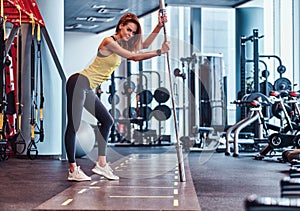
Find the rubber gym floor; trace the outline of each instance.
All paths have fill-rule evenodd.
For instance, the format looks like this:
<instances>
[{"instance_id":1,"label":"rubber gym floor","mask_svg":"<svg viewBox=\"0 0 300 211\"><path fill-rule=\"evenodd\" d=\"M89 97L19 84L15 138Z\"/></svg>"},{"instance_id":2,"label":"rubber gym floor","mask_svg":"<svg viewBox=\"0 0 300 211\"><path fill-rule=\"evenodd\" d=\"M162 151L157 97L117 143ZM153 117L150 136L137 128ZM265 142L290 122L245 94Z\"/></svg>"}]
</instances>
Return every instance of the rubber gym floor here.
<instances>
[{"instance_id":1,"label":"rubber gym floor","mask_svg":"<svg viewBox=\"0 0 300 211\"><path fill-rule=\"evenodd\" d=\"M10 157L7 161L0 161L0 210L6 211L49 210L203 210L209 210L236 211L245 210L244 203L247 196L254 194L261 196L280 197L280 179L288 175L289 164L278 162L276 157L254 160L252 156L257 153L240 153L239 157L226 156L222 153L213 151L205 152L194 152L184 153L186 182L180 182L175 146L149 147L121 147L109 146L108 159L115 171L120 177L120 181L110 181L92 173L94 163L92 154L77 160L77 162L88 175L92 175L92 181L86 182L67 182L67 171L68 165L67 161L62 161L54 157L45 157L41 156L33 160L23 157Z\"/></svg>"}]
</instances>

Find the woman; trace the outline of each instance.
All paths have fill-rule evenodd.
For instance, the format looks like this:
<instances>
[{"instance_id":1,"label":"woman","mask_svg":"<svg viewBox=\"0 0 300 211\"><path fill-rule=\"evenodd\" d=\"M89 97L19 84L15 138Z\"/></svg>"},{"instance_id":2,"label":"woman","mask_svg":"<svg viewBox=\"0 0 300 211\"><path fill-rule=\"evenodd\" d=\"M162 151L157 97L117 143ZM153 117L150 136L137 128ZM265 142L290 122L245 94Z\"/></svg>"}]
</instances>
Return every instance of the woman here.
<instances>
[{"instance_id":1,"label":"woman","mask_svg":"<svg viewBox=\"0 0 300 211\"><path fill-rule=\"evenodd\" d=\"M137 16L131 13L127 13L121 17L116 27L115 34L109 37L104 38L98 48L97 56L91 65L87 68L78 73L74 74L68 79L66 87L67 97L67 114L68 122L65 134L65 144L69 165L69 171L68 180L73 181L88 181L92 179L84 173L76 163L75 156L75 147L76 133L80 125L83 107L93 114L99 123L98 127L101 134L101 140L98 140L98 159L95 166L92 170L95 173L103 176L111 180L119 180L118 176L114 175L112 170L106 160L106 149L110 131L113 124L113 118L105 107L96 95L93 90L103 82L109 78L112 73L121 63L121 57L136 61L148 59L169 52L169 42L163 43L161 49L144 52L138 52L138 50L148 48L155 38L167 20L166 15L159 16L159 22L153 31L143 43L142 40L142 30Z\"/></svg>"}]
</instances>

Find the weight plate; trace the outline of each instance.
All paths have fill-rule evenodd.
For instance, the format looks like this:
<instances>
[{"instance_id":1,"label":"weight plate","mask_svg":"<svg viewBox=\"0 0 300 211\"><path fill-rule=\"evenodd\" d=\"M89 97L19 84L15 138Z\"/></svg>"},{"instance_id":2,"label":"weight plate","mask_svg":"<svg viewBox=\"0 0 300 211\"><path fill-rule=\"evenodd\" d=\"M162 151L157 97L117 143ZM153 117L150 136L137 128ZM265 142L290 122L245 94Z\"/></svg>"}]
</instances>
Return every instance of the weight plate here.
<instances>
[{"instance_id":1,"label":"weight plate","mask_svg":"<svg viewBox=\"0 0 300 211\"><path fill-rule=\"evenodd\" d=\"M147 120L151 119L150 118L150 115L152 111L152 110L151 108L147 106L144 106L140 108L139 111L139 116Z\"/></svg>"},{"instance_id":2,"label":"weight plate","mask_svg":"<svg viewBox=\"0 0 300 211\"><path fill-rule=\"evenodd\" d=\"M153 98L153 96L151 92L152 91L146 90L144 90L139 93L140 98L140 102L143 104L150 104Z\"/></svg>"},{"instance_id":3,"label":"weight plate","mask_svg":"<svg viewBox=\"0 0 300 211\"><path fill-rule=\"evenodd\" d=\"M113 117L115 119L119 119L121 115L120 110L119 109L115 109L115 114L113 114L111 109L110 108L109 112Z\"/></svg>"},{"instance_id":4,"label":"weight plate","mask_svg":"<svg viewBox=\"0 0 300 211\"><path fill-rule=\"evenodd\" d=\"M161 87L157 89L156 89L154 93L154 97L157 102L159 103L163 103L167 102L170 97L170 95L168 89L164 88L165 87Z\"/></svg>"},{"instance_id":5,"label":"weight plate","mask_svg":"<svg viewBox=\"0 0 300 211\"><path fill-rule=\"evenodd\" d=\"M266 88L266 84L265 82L261 82L260 85L260 92L261 92L267 96L269 96L269 92L274 90L273 85L273 84L269 82L268 81L267 86ZM267 91L266 89L267 87Z\"/></svg>"},{"instance_id":6,"label":"weight plate","mask_svg":"<svg viewBox=\"0 0 300 211\"><path fill-rule=\"evenodd\" d=\"M130 94L131 93L135 90L136 86L134 82L132 81L125 81L123 85L124 90L125 94Z\"/></svg>"},{"instance_id":7,"label":"weight plate","mask_svg":"<svg viewBox=\"0 0 300 211\"><path fill-rule=\"evenodd\" d=\"M290 91L292 86L291 87L291 83L289 79L282 77L283 78L278 78L274 83L274 89L277 91L284 90L286 90Z\"/></svg>"},{"instance_id":8,"label":"weight plate","mask_svg":"<svg viewBox=\"0 0 300 211\"><path fill-rule=\"evenodd\" d=\"M164 105L159 105L155 107L152 113L152 116L154 116L154 118L160 121L163 121L169 119L171 115L171 110L168 106Z\"/></svg>"},{"instance_id":9,"label":"weight plate","mask_svg":"<svg viewBox=\"0 0 300 211\"><path fill-rule=\"evenodd\" d=\"M136 108L132 107L131 106L129 110L129 108L126 108L123 110L123 114L124 118L136 118L137 117L136 112Z\"/></svg>"},{"instance_id":10,"label":"weight plate","mask_svg":"<svg viewBox=\"0 0 300 211\"><path fill-rule=\"evenodd\" d=\"M109 95L108 100L108 101L111 105L114 101L115 106L116 105L118 104L120 100L119 96L115 94L116 95Z\"/></svg>"}]
</instances>

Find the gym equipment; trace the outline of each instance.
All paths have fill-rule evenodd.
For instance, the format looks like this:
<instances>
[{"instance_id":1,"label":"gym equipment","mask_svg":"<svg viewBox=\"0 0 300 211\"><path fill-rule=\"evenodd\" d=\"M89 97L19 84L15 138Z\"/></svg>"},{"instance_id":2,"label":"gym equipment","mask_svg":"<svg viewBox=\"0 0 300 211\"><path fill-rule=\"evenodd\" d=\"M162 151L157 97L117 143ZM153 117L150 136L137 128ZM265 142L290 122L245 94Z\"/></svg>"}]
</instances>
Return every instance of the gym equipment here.
<instances>
[{"instance_id":1,"label":"gym equipment","mask_svg":"<svg viewBox=\"0 0 300 211\"><path fill-rule=\"evenodd\" d=\"M124 118L137 118L136 109L135 107L129 107L131 108L126 108L124 109L122 115L123 113Z\"/></svg>"},{"instance_id":2,"label":"gym equipment","mask_svg":"<svg viewBox=\"0 0 300 211\"><path fill-rule=\"evenodd\" d=\"M254 66L253 73L254 71L253 79L253 83L254 87L253 88L253 92L259 92L259 51L258 53L259 45L259 39L263 38L263 35L259 37L258 29L253 29L253 34L247 37L245 36L241 36L240 41L241 50L240 61L240 95L243 96L247 94L246 85L246 75L247 77L246 69L246 65L247 61L249 61L253 62L253 68ZM253 44L253 58L250 60L246 59L246 43L250 40ZM240 111L240 115L241 119L245 118L246 114L246 110L243 107Z\"/></svg>"},{"instance_id":3,"label":"gym equipment","mask_svg":"<svg viewBox=\"0 0 300 211\"><path fill-rule=\"evenodd\" d=\"M168 106L164 105L159 105L155 107L152 112L151 115L152 116L156 119L160 121L164 121L170 118L171 114L171 110Z\"/></svg>"},{"instance_id":4,"label":"gym equipment","mask_svg":"<svg viewBox=\"0 0 300 211\"><path fill-rule=\"evenodd\" d=\"M292 118L293 121L297 123L299 123L300 121L300 111L299 104L298 106L300 96L300 92L294 91L290 91L289 94L289 99L286 103L291 106L293 111L294 111Z\"/></svg>"},{"instance_id":5,"label":"gym equipment","mask_svg":"<svg viewBox=\"0 0 300 211\"><path fill-rule=\"evenodd\" d=\"M248 116L239 121L235 124L228 128L226 132L226 148L225 155L230 155L230 147L229 143L232 142L234 143L234 151L233 156L236 157L239 155L239 145L241 142L239 139L241 130L257 121L259 122L259 131L258 140L262 141L264 137L261 131L264 130L266 134L267 132L267 127L264 121L264 117L262 113L262 107L270 105L270 103L266 97L260 93L253 93L251 97L251 94L247 96L244 100L238 101L234 101L233 103L239 106L244 106L249 108L249 111ZM261 97L263 97L266 101L265 103L261 102L260 103L257 99ZM233 133L234 131L234 136L232 141L232 138L231 133ZM252 140L251 142L252 144L256 141Z\"/></svg>"},{"instance_id":6,"label":"gym equipment","mask_svg":"<svg viewBox=\"0 0 300 211\"><path fill-rule=\"evenodd\" d=\"M12 148L14 152L18 155L24 153L24 152L26 148L26 144L21 127L22 117L22 109L23 105L21 104L22 100L21 89L22 85L22 81L20 76L22 75L21 62L22 64L22 45L21 28L19 28L17 36L18 37L14 39L14 44L11 48L12 59L13 58L18 58L12 60L13 68L13 75L17 77L15 78L14 78L15 100L15 108L17 117L16 118L16 126L15 124L16 136L12 139L10 140L14 143L12 143Z\"/></svg>"},{"instance_id":7,"label":"gym equipment","mask_svg":"<svg viewBox=\"0 0 300 211\"><path fill-rule=\"evenodd\" d=\"M152 110L149 106L143 106L139 108L138 112L139 112L138 116L139 116L146 120L146 121L150 120L151 116Z\"/></svg>"},{"instance_id":8,"label":"gym equipment","mask_svg":"<svg viewBox=\"0 0 300 211\"><path fill-rule=\"evenodd\" d=\"M113 102L116 106L120 101L120 100L119 96L115 94L113 95L111 94L110 96L109 94L108 101L111 105Z\"/></svg>"},{"instance_id":9,"label":"gym equipment","mask_svg":"<svg viewBox=\"0 0 300 211\"><path fill-rule=\"evenodd\" d=\"M194 52L192 57L180 58L180 61L187 63L188 93L189 91L188 98L188 137L182 137L183 140L197 140L198 136L198 133L203 133L200 131L206 131L205 127L211 133L210 136L214 141L219 142L220 138L219 134L223 132L227 121L226 102L225 90L224 89L225 81L223 77L223 54L211 54L196 52ZM175 74L180 74L179 70L174 69ZM201 151L201 148L197 148L196 151ZM196 126L198 129L194 130ZM183 90L184 93L187 90ZM212 128L215 130L210 130Z\"/></svg>"},{"instance_id":10,"label":"gym equipment","mask_svg":"<svg viewBox=\"0 0 300 211\"><path fill-rule=\"evenodd\" d=\"M27 148L27 156L31 159L35 159L38 155L38 151L36 143L45 141L44 140L43 116L44 97L43 92L43 80L42 69L41 46L40 27L38 24L37 33L37 44L35 42L35 37L34 39L35 31L35 24L33 20L32 25L32 31L31 54L31 112L30 123L31 127L30 138L30 142ZM41 105L37 106L38 100L38 90L40 92L39 99ZM39 138L37 141L35 134L39 134ZM35 45L37 45L37 51L36 52ZM38 88L38 79L40 83ZM37 58L37 63L36 61Z\"/></svg>"},{"instance_id":11,"label":"gym equipment","mask_svg":"<svg viewBox=\"0 0 300 211\"><path fill-rule=\"evenodd\" d=\"M245 205L246 211L256 211L260 210L269 211L296 211L300 209L300 199L298 198L290 198L270 197L263 197L253 194L249 196L248 196L245 201Z\"/></svg>"},{"instance_id":12,"label":"gym equipment","mask_svg":"<svg viewBox=\"0 0 300 211\"><path fill-rule=\"evenodd\" d=\"M170 97L170 93L169 93L168 89L167 89L163 87L159 87L159 88L155 90L154 95L154 99L159 103L163 103L167 102Z\"/></svg>"},{"instance_id":13,"label":"gym equipment","mask_svg":"<svg viewBox=\"0 0 300 211\"><path fill-rule=\"evenodd\" d=\"M186 79L186 73L179 73L181 72L179 68L175 68L177 69L174 69L174 76L176 77L180 77L184 79ZM184 62L183 65L184 67Z\"/></svg>"},{"instance_id":14,"label":"gym equipment","mask_svg":"<svg viewBox=\"0 0 300 211\"><path fill-rule=\"evenodd\" d=\"M181 60L182 69L182 73L179 72L181 72L177 67L174 71L175 78L176 77L181 77L183 79L182 94L183 92L182 99L182 104L183 102L182 111L182 119L184 123L183 126L183 137L187 136L186 135L186 123L185 125L186 119L186 84L185 86L186 73L184 72L185 66L185 59L181 58L180 60ZM185 143L183 142L182 142L183 144Z\"/></svg>"},{"instance_id":15,"label":"gym equipment","mask_svg":"<svg viewBox=\"0 0 300 211\"><path fill-rule=\"evenodd\" d=\"M300 178L297 178L285 177L281 179L280 183L281 193L281 197L294 198L299 198L300 194Z\"/></svg>"},{"instance_id":16,"label":"gym equipment","mask_svg":"<svg viewBox=\"0 0 300 211\"><path fill-rule=\"evenodd\" d=\"M8 158L7 154L6 153L7 145L7 141L4 136L5 126L4 121L5 123L5 108L6 110L4 83L4 76L5 70L4 72L5 52L5 46L4 39L5 41L4 29L5 25L4 24L3 13L0 18L0 41L1 39L0 48L0 53L1 51L0 58L0 72L1 70L0 77L0 95L1 99L0 104L1 113L0 114L0 131L1 129L0 136L0 144L1 142L0 151L1 159L4 160Z\"/></svg>"},{"instance_id":17,"label":"gym equipment","mask_svg":"<svg viewBox=\"0 0 300 211\"><path fill-rule=\"evenodd\" d=\"M170 83L170 91L172 103L173 113L175 129L176 147L178 162L178 164L180 179L181 182L185 182L186 180L184 166L182 150L182 146L179 139L178 129L176 113L175 106L175 101L173 93L171 72L170 68L170 64L169 53L167 52L166 54L167 58L167 62L168 72ZM160 14L163 15L165 14L165 5L164 0L159 0L160 8ZM164 22L163 25L164 35L164 39L165 43L167 41L166 28Z\"/></svg>"},{"instance_id":18,"label":"gym equipment","mask_svg":"<svg viewBox=\"0 0 300 211\"><path fill-rule=\"evenodd\" d=\"M282 77L280 79L279 77L276 81L275 79L274 85L274 89L277 91L286 90L291 91L292 86L290 80L286 78Z\"/></svg>"},{"instance_id":19,"label":"gym equipment","mask_svg":"<svg viewBox=\"0 0 300 211\"><path fill-rule=\"evenodd\" d=\"M273 128L276 132L269 136L268 140L268 144L266 146L255 158L258 159L262 159L267 153L271 152L275 149L291 146L295 146L298 142L297 134L300 129L300 126L294 123L291 118L289 113L287 110L287 105L285 105L284 98L287 97L288 93L286 90L283 90L279 92L278 91L274 91L270 92L270 96L275 97L276 99L275 103L280 107L281 111L282 111L280 115L275 113L274 116L279 116L281 121L281 127L276 127L279 129L274 129L275 127L269 124L267 125L269 128ZM282 124L285 119L285 125Z\"/></svg>"},{"instance_id":20,"label":"gym equipment","mask_svg":"<svg viewBox=\"0 0 300 211\"><path fill-rule=\"evenodd\" d=\"M80 124L79 128L76 135L76 146L75 157L79 158L84 156L88 154L94 148L95 144L95 134L94 130L91 125L90 125L85 121L82 120Z\"/></svg>"},{"instance_id":21,"label":"gym equipment","mask_svg":"<svg viewBox=\"0 0 300 211\"><path fill-rule=\"evenodd\" d=\"M133 93L136 87L135 83L132 81L127 80L127 81L124 82L123 86L124 92L122 92L122 94L126 94L127 95L132 93L132 91Z\"/></svg>"},{"instance_id":22,"label":"gym equipment","mask_svg":"<svg viewBox=\"0 0 300 211\"><path fill-rule=\"evenodd\" d=\"M299 165L294 165L290 167L289 172L289 176L292 178L299 178L300 180L300 172Z\"/></svg>"},{"instance_id":23,"label":"gym equipment","mask_svg":"<svg viewBox=\"0 0 300 211\"><path fill-rule=\"evenodd\" d=\"M289 162L288 155L295 150L292 149L287 149L283 151L282 154L282 161L285 162Z\"/></svg>"},{"instance_id":24,"label":"gym equipment","mask_svg":"<svg viewBox=\"0 0 300 211\"><path fill-rule=\"evenodd\" d=\"M153 98L153 96L151 92L152 91L146 90L142 90L142 91L138 93L138 94L140 98L140 103L142 104L146 104L146 105L150 104Z\"/></svg>"},{"instance_id":25,"label":"gym equipment","mask_svg":"<svg viewBox=\"0 0 300 211\"><path fill-rule=\"evenodd\" d=\"M116 119L119 119L121 115L121 113L119 109L115 109L115 114L114 114ZM109 112L112 116L112 111L113 110L109 109Z\"/></svg>"}]
</instances>

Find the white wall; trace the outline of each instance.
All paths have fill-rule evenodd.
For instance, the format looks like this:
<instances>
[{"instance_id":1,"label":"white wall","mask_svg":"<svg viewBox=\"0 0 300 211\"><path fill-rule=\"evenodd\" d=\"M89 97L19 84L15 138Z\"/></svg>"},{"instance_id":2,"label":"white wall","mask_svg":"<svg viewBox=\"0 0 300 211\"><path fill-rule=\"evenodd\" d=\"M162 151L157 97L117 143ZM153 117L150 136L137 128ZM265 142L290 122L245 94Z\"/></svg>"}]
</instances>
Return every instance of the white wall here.
<instances>
[{"instance_id":1,"label":"white wall","mask_svg":"<svg viewBox=\"0 0 300 211\"><path fill-rule=\"evenodd\" d=\"M42 48L44 87L45 102L44 107L44 127L45 139L43 143L39 143L37 144L39 155L60 155L62 146L61 147L62 128L62 108L61 110L62 102L62 92L61 79L52 57L46 44L44 39L42 42ZM64 48L63 44L64 28L64 12L63 8L64 2L63 0L59 0L45 1L37 0L38 5L43 18L45 22L46 27L56 51L60 61L63 61L63 56Z\"/></svg>"}]
</instances>

